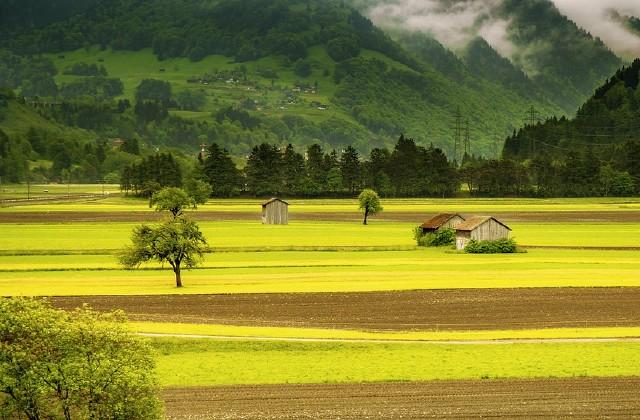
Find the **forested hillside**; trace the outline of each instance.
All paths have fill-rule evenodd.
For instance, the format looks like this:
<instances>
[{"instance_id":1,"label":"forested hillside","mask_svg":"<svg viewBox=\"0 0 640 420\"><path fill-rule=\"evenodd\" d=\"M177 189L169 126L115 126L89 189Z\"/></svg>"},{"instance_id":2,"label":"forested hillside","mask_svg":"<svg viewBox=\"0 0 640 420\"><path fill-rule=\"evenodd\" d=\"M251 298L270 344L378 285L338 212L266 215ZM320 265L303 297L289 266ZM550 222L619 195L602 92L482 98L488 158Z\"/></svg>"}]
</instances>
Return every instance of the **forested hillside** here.
<instances>
[{"instance_id":1,"label":"forested hillside","mask_svg":"<svg viewBox=\"0 0 640 420\"><path fill-rule=\"evenodd\" d=\"M534 104L544 116L562 113L561 108L544 98L468 70L466 65L442 47L459 68L452 68L415 49L403 48L356 11L336 1L270 0L266 1L108 0L88 7L88 3L69 0L45 17L39 14L48 10L46 2L32 0L18 4L3 3L0 48L0 85L10 87L29 102L51 103L52 107L37 107L37 113L57 123L87 130L87 142L137 138L148 149L176 147L194 154L201 143L215 141L236 156L246 156L252 147L264 141L285 146L289 142L301 150L313 143L339 150L351 145L364 154L375 147L392 145L399 133L405 132L424 145L435 144L451 158L462 158L462 144L454 145L454 124L459 111L462 125L467 123L474 154L497 155L502 138L520 125L523 113ZM24 136L31 128L26 126L15 134Z\"/></svg>"}]
</instances>

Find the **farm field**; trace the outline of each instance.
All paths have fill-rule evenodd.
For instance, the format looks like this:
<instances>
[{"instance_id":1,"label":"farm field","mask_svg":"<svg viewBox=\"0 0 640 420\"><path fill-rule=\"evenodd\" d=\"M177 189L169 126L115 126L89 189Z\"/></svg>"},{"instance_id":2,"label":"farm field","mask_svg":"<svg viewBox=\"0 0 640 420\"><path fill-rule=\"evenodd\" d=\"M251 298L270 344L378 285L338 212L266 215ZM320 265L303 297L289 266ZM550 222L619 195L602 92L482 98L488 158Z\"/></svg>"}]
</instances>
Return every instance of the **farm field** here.
<instances>
[{"instance_id":1,"label":"farm field","mask_svg":"<svg viewBox=\"0 0 640 420\"><path fill-rule=\"evenodd\" d=\"M314 249L339 250L343 248L401 250L416 249L412 236L412 229L420 223L374 222L365 227L358 223L336 222L293 222L286 226L263 226L259 222L237 221L201 222L200 226L213 250L236 250L257 251L272 250L295 251L298 247L309 251ZM0 238L0 253L28 253L33 252L58 254L62 251L81 251L85 253L111 253L123 247L129 240L134 223L109 223L107 230L104 223L75 222L71 223L10 223L0 224L3 234ZM524 246L532 246L616 248L640 248L640 221L633 223L533 223L514 222L509 224L518 243Z\"/></svg>"},{"instance_id":2,"label":"farm field","mask_svg":"<svg viewBox=\"0 0 640 420\"><path fill-rule=\"evenodd\" d=\"M50 299L55 306L68 309L87 303L97 310L106 311L118 308L125 310L132 321L145 322L144 329L148 332L186 332L186 323L194 324L194 333L213 334L206 327L212 323L219 333L219 324L236 328L291 327L299 329L358 330L381 332L484 330L578 327L640 327L640 288L630 287L596 288L576 288L530 288L422 290L355 293L276 293L254 294L122 296L79 296L57 297ZM155 324L159 329L150 329Z\"/></svg>"},{"instance_id":3,"label":"farm field","mask_svg":"<svg viewBox=\"0 0 640 420\"><path fill-rule=\"evenodd\" d=\"M228 267L201 268L184 273L185 286L182 290L173 287L171 270L160 269L133 271L118 269L82 269L66 271L26 270L4 271L0 280L0 292L4 295L104 295L175 294L325 292L353 292L395 290L467 288L584 287L640 286L640 260L634 251L607 251L606 256L612 260L604 259L602 251L552 250L532 250L525 254L469 256L464 254L447 254L442 250L431 251L341 252L308 252L286 255L281 263L263 264L261 258L268 260L279 255L260 253L238 253L239 260L233 261L234 253L213 254Z\"/></svg>"},{"instance_id":4,"label":"farm field","mask_svg":"<svg viewBox=\"0 0 640 420\"><path fill-rule=\"evenodd\" d=\"M568 412L578 418L594 418L606 413L609 417L632 418L640 409L637 393L640 382L639 378L565 378L540 380L502 379L488 381L469 380L351 384L339 384L228 386L193 388L169 388L163 391L168 419L241 418L406 418L413 419L433 417L501 417L514 418L545 417L554 418L566 416Z\"/></svg>"},{"instance_id":5,"label":"farm field","mask_svg":"<svg viewBox=\"0 0 640 420\"><path fill-rule=\"evenodd\" d=\"M495 413L499 391L514 405L505 405L503 415L525 415L542 406L550 413L565 413L564 407L579 407L585 415L609 408L621 414L638 412L637 400L629 398L640 376L640 206L638 199L494 200L382 200L386 211L363 227L354 200L293 200L290 226L262 226L259 221L259 200L214 200L189 214L198 220L211 248L200 268L183 272L184 289L175 289L171 270L153 263L131 272L118 267L116 254L129 240L131 229L142 221L159 220L146 201L112 197L92 202L44 204L0 208L0 296L48 296L55 306L69 310L86 303L101 311L122 309L130 316L132 332L151 333L169 418L224 418L222 403L233 398L231 412L250 418L261 409L291 417L328 413L347 418L375 411L420 418L427 408L425 394L438 382L487 399L488 403L464 405L475 412ZM444 248L416 248L410 230L429 216L443 210L497 215L513 228L513 235L526 252L507 255L467 255ZM324 396L315 406L292 404L289 395L298 395L302 402L313 391ZM431 407L434 414L459 401L460 394L452 392ZM592 392L603 397L585 405L579 398ZM340 394L353 395L354 404L347 410ZM562 382L583 390L581 394L561 386ZM421 398L419 405L408 402L411 394ZM187 392L189 404L178 400Z\"/></svg>"},{"instance_id":6,"label":"farm field","mask_svg":"<svg viewBox=\"0 0 640 420\"><path fill-rule=\"evenodd\" d=\"M600 376L640 376L640 343L540 343L477 345L471 344L461 345L409 343L347 343L315 342L311 343L260 341L185 340L183 339L154 339L154 345L159 353L158 366L163 387L297 383L381 382L459 379Z\"/></svg>"}]
</instances>

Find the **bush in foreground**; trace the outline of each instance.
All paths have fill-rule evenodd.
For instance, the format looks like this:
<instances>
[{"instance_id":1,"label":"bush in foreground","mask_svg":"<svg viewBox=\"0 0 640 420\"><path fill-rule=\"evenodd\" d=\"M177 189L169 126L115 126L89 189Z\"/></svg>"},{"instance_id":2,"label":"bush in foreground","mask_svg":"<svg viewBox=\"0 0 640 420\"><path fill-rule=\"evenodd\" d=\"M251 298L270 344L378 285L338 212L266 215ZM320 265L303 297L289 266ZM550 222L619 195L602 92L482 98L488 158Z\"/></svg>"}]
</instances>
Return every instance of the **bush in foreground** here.
<instances>
[{"instance_id":1,"label":"bush in foreground","mask_svg":"<svg viewBox=\"0 0 640 420\"><path fill-rule=\"evenodd\" d=\"M72 312L53 309L45 301L25 298L0 298L0 418L57 419L160 419L162 415L161 403L156 394L155 364L149 346L140 338L133 335L127 330L123 313L99 314L85 307Z\"/></svg>"},{"instance_id":2,"label":"bush in foreground","mask_svg":"<svg viewBox=\"0 0 640 420\"><path fill-rule=\"evenodd\" d=\"M467 253L478 254L488 254L511 253L515 253L518 251L516 243L514 239L508 239L504 239L479 241L472 239L463 250Z\"/></svg>"},{"instance_id":3,"label":"bush in foreground","mask_svg":"<svg viewBox=\"0 0 640 420\"><path fill-rule=\"evenodd\" d=\"M414 230L414 238L418 246L423 247L434 247L452 245L455 243L455 230L451 228L443 228L433 233L422 234L422 228L418 226Z\"/></svg>"}]
</instances>

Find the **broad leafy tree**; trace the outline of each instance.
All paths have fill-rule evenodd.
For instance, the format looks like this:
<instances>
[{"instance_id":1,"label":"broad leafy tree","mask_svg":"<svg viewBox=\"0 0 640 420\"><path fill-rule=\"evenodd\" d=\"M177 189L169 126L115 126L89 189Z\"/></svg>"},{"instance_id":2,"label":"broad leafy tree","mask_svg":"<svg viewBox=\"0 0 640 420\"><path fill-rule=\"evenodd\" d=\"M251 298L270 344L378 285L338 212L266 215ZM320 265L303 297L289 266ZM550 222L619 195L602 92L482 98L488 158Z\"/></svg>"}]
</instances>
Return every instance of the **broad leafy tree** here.
<instances>
[{"instance_id":1,"label":"broad leafy tree","mask_svg":"<svg viewBox=\"0 0 640 420\"><path fill-rule=\"evenodd\" d=\"M175 275L176 287L182 287L181 268L194 268L200 263L207 246L207 241L196 223L183 217L177 217L166 221L155 227L143 225L134 228L131 240L131 244L121 251L119 255L119 263L129 269L137 268L144 263L155 261L162 263L169 263Z\"/></svg>"},{"instance_id":2,"label":"broad leafy tree","mask_svg":"<svg viewBox=\"0 0 640 420\"><path fill-rule=\"evenodd\" d=\"M383 210L378 194L374 191L370 189L364 189L360 194L358 198L359 202L359 209L363 212L364 216L363 224L367 226L367 220L369 216L377 214Z\"/></svg>"},{"instance_id":3,"label":"broad leafy tree","mask_svg":"<svg viewBox=\"0 0 640 420\"><path fill-rule=\"evenodd\" d=\"M13 419L26 418L31 420L46 419L160 419L163 414L158 394L153 354L147 342L128 331L123 313L100 314L84 308L70 312L53 309L45 301L21 298L0 299L0 418Z\"/></svg>"}]
</instances>

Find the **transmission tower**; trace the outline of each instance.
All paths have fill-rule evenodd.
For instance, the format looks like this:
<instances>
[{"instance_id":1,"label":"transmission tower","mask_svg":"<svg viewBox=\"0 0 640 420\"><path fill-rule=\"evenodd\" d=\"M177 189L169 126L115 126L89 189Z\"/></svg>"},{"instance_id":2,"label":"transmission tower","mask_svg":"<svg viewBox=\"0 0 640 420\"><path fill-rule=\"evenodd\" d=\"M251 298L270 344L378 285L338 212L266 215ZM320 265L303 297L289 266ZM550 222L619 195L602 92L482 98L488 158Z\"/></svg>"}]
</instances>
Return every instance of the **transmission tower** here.
<instances>
[{"instance_id":1,"label":"transmission tower","mask_svg":"<svg viewBox=\"0 0 640 420\"><path fill-rule=\"evenodd\" d=\"M470 156L471 155L471 151L470 130L469 121L468 117L465 121L465 125L464 146L464 155Z\"/></svg>"},{"instance_id":2,"label":"transmission tower","mask_svg":"<svg viewBox=\"0 0 640 420\"><path fill-rule=\"evenodd\" d=\"M454 116L454 159L457 163L458 159L458 154L463 145L462 142L462 115L459 107L458 107Z\"/></svg>"},{"instance_id":3,"label":"transmission tower","mask_svg":"<svg viewBox=\"0 0 640 420\"><path fill-rule=\"evenodd\" d=\"M538 122L543 121L539 113L533 105L532 105L528 111L524 121L525 126L534 127ZM530 148L531 155L534 159L536 155L536 140L535 135L532 135L530 143Z\"/></svg>"}]
</instances>

